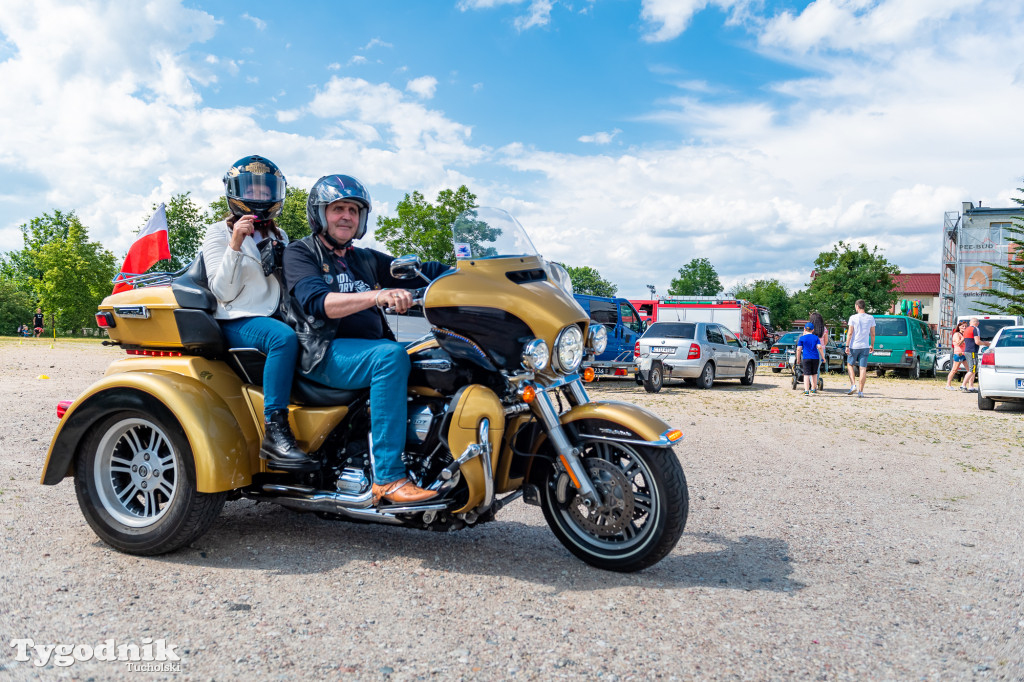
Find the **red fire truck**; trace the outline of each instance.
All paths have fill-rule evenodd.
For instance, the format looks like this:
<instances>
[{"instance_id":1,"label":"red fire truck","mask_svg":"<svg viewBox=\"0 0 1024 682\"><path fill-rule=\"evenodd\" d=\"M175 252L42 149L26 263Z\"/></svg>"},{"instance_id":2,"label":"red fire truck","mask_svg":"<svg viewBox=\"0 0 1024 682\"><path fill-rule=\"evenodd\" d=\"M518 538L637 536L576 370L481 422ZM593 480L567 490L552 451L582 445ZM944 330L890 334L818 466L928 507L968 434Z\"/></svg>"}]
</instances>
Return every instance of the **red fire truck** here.
<instances>
[{"instance_id":1,"label":"red fire truck","mask_svg":"<svg viewBox=\"0 0 1024 682\"><path fill-rule=\"evenodd\" d=\"M629 300L648 323L664 321L696 321L715 322L723 325L732 331L760 357L768 353L777 336L771 324L769 309L741 299L697 296L670 297L644 300Z\"/></svg>"}]
</instances>

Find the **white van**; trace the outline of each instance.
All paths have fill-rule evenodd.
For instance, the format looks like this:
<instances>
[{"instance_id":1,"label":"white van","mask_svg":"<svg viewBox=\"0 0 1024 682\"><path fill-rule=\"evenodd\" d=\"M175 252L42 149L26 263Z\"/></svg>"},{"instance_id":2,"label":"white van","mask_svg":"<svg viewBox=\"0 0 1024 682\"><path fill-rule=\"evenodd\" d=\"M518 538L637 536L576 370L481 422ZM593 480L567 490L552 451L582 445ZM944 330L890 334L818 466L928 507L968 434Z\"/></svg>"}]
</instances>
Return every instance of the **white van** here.
<instances>
[{"instance_id":1,"label":"white van","mask_svg":"<svg viewBox=\"0 0 1024 682\"><path fill-rule=\"evenodd\" d=\"M972 318L978 318L979 339L984 342L990 342L998 330L1007 326L1020 326L1024 325L1024 316L1008 315L993 315L976 314L972 315L964 315L957 318L956 324L965 320L969 322Z\"/></svg>"}]
</instances>

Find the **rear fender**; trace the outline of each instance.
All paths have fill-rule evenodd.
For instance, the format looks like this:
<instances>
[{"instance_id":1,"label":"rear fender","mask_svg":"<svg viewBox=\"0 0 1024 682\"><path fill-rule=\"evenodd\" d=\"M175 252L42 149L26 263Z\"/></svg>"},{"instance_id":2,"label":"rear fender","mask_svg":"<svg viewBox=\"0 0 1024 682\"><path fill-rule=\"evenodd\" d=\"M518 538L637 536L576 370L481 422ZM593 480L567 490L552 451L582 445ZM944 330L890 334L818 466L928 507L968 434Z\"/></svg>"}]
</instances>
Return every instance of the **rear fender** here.
<instances>
[{"instance_id":1,"label":"rear fender","mask_svg":"<svg viewBox=\"0 0 1024 682\"><path fill-rule=\"evenodd\" d=\"M41 484L54 485L73 473L72 467L75 455L91 427L109 414L126 409L172 416L181 427L190 444L195 462L198 492L209 493L231 490L250 484L253 471L259 471L258 434L251 419L240 422L220 395L197 379L172 372L154 370L111 373L95 383L73 403L61 420L51 443L41 478Z\"/></svg>"}]
</instances>

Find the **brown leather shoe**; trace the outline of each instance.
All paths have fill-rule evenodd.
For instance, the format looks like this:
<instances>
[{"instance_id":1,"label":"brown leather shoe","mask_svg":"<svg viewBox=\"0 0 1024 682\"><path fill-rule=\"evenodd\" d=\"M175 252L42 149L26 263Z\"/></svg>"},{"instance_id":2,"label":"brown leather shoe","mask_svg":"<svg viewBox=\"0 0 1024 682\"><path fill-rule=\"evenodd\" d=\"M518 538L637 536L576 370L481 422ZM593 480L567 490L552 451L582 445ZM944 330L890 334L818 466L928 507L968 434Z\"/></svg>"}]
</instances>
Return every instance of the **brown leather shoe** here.
<instances>
[{"instance_id":1,"label":"brown leather shoe","mask_svg":"<svg viewBox=\"0 0 1024 682\"><path fill-rule=\"evenodd\" d=\"M393 482L381 485L373 484L372 491L373 503L377 504L382 498L392 503L401 504L420 502L434 497L439 493L418 487L407 478L403 478Z\"/></svg>"}]
</instances>

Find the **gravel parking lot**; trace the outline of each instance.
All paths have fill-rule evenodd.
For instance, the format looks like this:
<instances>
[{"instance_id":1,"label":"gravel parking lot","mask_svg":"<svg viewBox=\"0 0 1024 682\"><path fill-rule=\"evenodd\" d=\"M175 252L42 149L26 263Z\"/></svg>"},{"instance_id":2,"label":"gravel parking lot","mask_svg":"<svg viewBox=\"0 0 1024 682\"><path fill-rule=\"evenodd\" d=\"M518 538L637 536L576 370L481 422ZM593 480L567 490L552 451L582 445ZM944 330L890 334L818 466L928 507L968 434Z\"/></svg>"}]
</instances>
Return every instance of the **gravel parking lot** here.
<instances>
[{"instance_id":1,"label":"gravel parking lot","mask_svg":"<svg viewBox=\"0 0 1024 682\"><path fill-rule=\"evenodd\" d=\"M495 523L449 535L330 521L248 501L229 502L214 529L186 550L153 559L118 554L97 540L78 509L71 480L49 488L38 483L60 399L73 398L122 353L90 342L0 339L0 395L4 425L0 437L0 679L160 679L187 680L275 679L694 679L699 680L1024 679L1024 408L999 404L995 412L980 413L973 395L943 391L944 381L868 377L867 398L844 397L845 378L828 374L824 394L811 398L789 388L789 376L760 370L753 387L725 381L708 391L674 386L652 395L630 382L602 382L591 389L592 398L631 401L654 411L687 434L676 450L689 480L692 510L684 536L669 557L643 573L623 575L594 570L571 556L547 529L539 509L518 502L503 510ZM170 672L133 671L124 663L94 659L61 666L16 660L15 639L42 645L165 642L181 659Z\"/></svg>"}]
</instances>

